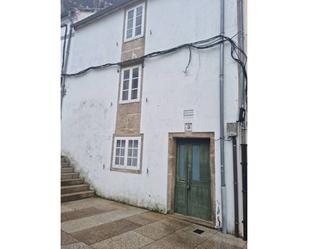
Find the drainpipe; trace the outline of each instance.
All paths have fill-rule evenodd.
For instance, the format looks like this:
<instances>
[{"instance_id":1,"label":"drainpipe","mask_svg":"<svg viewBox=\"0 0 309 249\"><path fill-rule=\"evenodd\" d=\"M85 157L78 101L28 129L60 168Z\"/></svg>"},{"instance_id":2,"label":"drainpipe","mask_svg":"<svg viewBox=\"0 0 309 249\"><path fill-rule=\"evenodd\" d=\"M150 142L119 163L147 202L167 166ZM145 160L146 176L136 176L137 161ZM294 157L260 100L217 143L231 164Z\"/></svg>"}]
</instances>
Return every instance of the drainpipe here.
<instances>
[{"instance_id":1,"label":"drainpipe","mask_svg":"<svg viewBox=\"0 0 309 249\"><path fill-rule=\"evenodd\" d=\"M242 184L243 202L243 229L244 233L243 240L247 241L247 144L241 144L241 150L242 160L241 164L242 166Z\"/></svg>"},{"instance_id":2,"label":"drainpipe","mask_svg":"<svg viewBox=\"0 0 309 249\"><path fill-rule=\"evenodd\" d=\"M247 242L247 135L246 137L247 129L247 115L245 115L245 119L240 125L241 152L242 179L242 186L243 216L243 239ZM238 0L238 30L239 34L238 39L238 45L242 50L246 50L244 48L244 0ZM247 112L247 102L246 104L247 99L245 85L245 81L243 73L239 66L239 77L240 95L239 93L240 99L240 104L239 109L244 108L245 112ZM242 54L240 59L244 59L243 58Z\"/></svg>"},{"instance_id":3,"label":"drainpipe","mask_svg":"<svg viewBox=\"0 0 309 249\"><path fill-rule=\"evenodd\" d=\"M244 20L243 13L244 9L243 4L243 0L238 0L238 34L239 32L238 39L238 45L243 51L244 49ZM240 66L239 67L239 77L240 97L239 95L240 101L240 108L246 108L245 105L245 92L244 79L244 75L242 70ZM240 58L243 62L243 56L244 55L240 54Z\"/></svg>"},{"instance_id":4,"label":"drainpipe","mask_svg":"<svg viewBox=\"0 0 309 249\"><path fill-rule=\"evenodd\" d=\"M62 60L61 73L63 73L64 69L65 54L66 48L67 31L67 24L63 24L62 26L61 24L61 28L65 27L64 42L62 52ZM61 77L61 83L63 78L64 77Z\"/></svg>"},{"instance_id":5,"label":"drainpipe","mask_svg":"<svg viewBox=\"0 0 309 249\"><path fill-rule=\"evenodd\" d=\"M225 173L224 150L224 43L220 43L220 72L219 76L220 82L220 139L220 150L221 172L221 193L222 215L222 232L225 233L227 232L226 219L226 209L227 211L226 202L226 192ZM225 4L224 0L221 0L220 5L220 35L224 35L224 16L225 8L224 4Z\"/></svg>"},{"instance_id":6,"label":"drainpipe","mask_svg":"<svg viewBox=\"0 0 309 249\"><path fill-rule=\"evenodd\" d=\"M70 30L68 40L68 44L65 50L66 52L64 58L63 56L63 61L62 74L64 74L68 71L67 70L69 55L70 48L72 33L72 26L73 22L71 22L70 26ZM65 76L62 75L61 78L61 119L62 117L62 111L63 99L66 93L65 86ZM66 40L66 36L65 34L65 38ZM66 31L67 33L67 30Z\"/></svg>"},{"instance_id":7,"label":"drainpipe","mask_svg":"<svg viewBox=\"0 0 309 249\"><path fill-rule=\"evenodd\" d=\"M237 149L236 136L232 136L233 155L233 176L234 194L234 224L235 236L238 237L239 237L239 216L238 197L238 179L237 160Z\"/></svg>"}]
</instances>

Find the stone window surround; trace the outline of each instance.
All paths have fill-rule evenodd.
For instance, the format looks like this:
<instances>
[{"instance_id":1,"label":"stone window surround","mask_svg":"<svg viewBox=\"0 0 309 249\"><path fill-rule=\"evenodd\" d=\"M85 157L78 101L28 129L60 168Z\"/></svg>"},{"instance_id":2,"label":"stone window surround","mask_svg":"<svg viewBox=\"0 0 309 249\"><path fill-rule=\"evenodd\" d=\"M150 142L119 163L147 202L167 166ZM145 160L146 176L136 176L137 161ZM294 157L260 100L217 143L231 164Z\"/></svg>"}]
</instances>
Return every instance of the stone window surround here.
<instances>
[{"instance_id":1,"label":"stone window surround","mask_svg":"<svg viewBox=\"0 0 309 249\"><path fill-rule=\"evenodd\" d=\"M144 134L140 133L142 134L134 135L119 135L113 134L112 145L111 161L110 166L110 171L114 171L127 173L140 174L142 173L142 166L143 150L143 146ZM116 138L121 138L125 139L130 138L138 138L140 139L139 149L139 166L137 170L136 167L128 168L114 167L114 162L115 144Z\"/></svg>"},{"instance_id":2,"label":"stone window surround","mask_svg":"<svg viewBox=\"0 0 309 249\"><path fill-rule=\"evenodd\" d=\"M211 206L212 208L211 221L207 221L196 218L192 218L192 220L196 220L201 221L205 225L214 228L216 224L216 207L215 184L215 142L214 140L215 136L215 132L176 132L172 133L168 133L168 173L167 196L167 207L168 213L174 213L175 184L176 170L176 155L177 139L181 138L185 138L210 139L210 145L209 149L210 155L210 164L211 184L210 182L211 190Z\"/></svg>"},{"instance_id":3,"label":"stone window surround","mask_svg":"<svg viewBox=\"0 0 309 249\"><path fill-rule=\"evenodd\" d=\"M146 8L145 4L146 5L144 1L140 2L142 3L138 3L133 6L130 7L125 10L124 26L124 30L123 35L124 42L128 42L139 38L144 37L145 31L145 24ZM143 6L142 21L141 30L141 34L136 36L135 35L135 31L133 33L131 38L126 38L127 32L128 16L128 12L132 10L134 10L134 14L133 19L134 19L133 24L133 30L135 30L135 21L136 15L135 16L136 10L137 8L141 6Z\"/></svg>"},{"instance_id":4,"label":"stone window surround","mask_svg":"<svg viewBox=\"0 0 309 249\"><path fill-rule=\"evenodd\" d=\"M137 102L140 102L141 98L141 91L142 85L141 87L142 82L143 72L143 65L141 64L132 64L130 65L126 65L126 66L121 68L120 77L120 87L119 100L119 104L125 104ZM132 84L133 70L135 68L139 68L138 79L138 83L137 98L135 99L131 99ZM129 90L128 100L122 100L123 85L124 75L124 71L129 69L130 71L129 82L129 86L128 90Z\"/></svg>"}]
</instances>

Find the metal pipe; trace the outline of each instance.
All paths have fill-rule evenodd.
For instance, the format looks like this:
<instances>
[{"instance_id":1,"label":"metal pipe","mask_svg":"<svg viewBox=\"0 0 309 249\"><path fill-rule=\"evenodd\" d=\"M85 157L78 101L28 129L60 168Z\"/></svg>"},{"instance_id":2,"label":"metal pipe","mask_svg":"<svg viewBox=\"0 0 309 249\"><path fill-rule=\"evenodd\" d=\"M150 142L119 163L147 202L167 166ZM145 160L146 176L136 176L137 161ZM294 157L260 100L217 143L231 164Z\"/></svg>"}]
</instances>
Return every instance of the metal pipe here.
<instances>
[{"instance_id":1,"label":"metal pipe","mask_svg":"<svg viewBox=\"0 0 309 249\"><path fill-rule=\"evenodd\" d=\"M244 49L244 9L243 0L238 0L238 34L239 32L238 39L238 45L243 51ZM245 94L244 77L243 72L240 66L239 67L239 85L240 97L239 95L240 101L239 100L240 105L239 108L245 108ZM243 62L243 58L244 59L242 54L240 54L240 58Z\"/></svg>"},{"instance_id":2,"label":"metal pipe","mask_svg":"<svg viewBox=\"0 0 309 249\"><path fill-rule=\"evenodd\" d=\"M241 144L241 153L242 159L241 163L242 167L242 184L243 202L243 231L244 235L243 238L246 242L247 240L247 144Z\"/></svg>"},{"instance_id":3,"label":"metal pipe","mask_svg":"<svg viewBox=\"0 0 309 249\"><path fill-rule=\"evenodd\" d=\"M62 62L61 73L63 74L64 67L65 55L66 46L67 32L67 24L65 24L60 27L65 27L64 41L62 51ZM62 81L62 78L61 79Z\"/></svg>"},{"instance_id":4,"label":"metal pipe","mask_svg":"<svg viewBox=\"0 0 309 249\"><path fill-rule=\"evenodd\" d=\"M70 29L68 40L68 44L66 48L66 54L64 62L64 65L62 73L61 82L61 119L62 117L62 113L63 99L66 93L65 86L65 77L66 76L62 75L67 73L67 70L69 55L71 41L73 25L72 27L73 22L72 24L71 22Z\"/></svg>"},{"instance_id":5,"label":"metal pipe","mask_svg":"<svg viewBox=\"0 0 309 249\"><path fill-rule=\"evenodd\" d=\"M226 233L227 232L226 219L226 209L227 211L226 202L226 193L225 172L224 149L224 94L224 43L220 43L220 71L219 75L220 83L220 151L221 173L221 194L222 216L222 232ZM220 5L220 35L224 35L224 23L225 1L221 0Z\"/></svg>"},{"instance_id":6,"label":"metal pipe","mask_svg":"<svg viewBox=\"0 0 309 249\"><path fill-rule=\"evenodd\" d=\"M61 86L60 84L61 90L61 119L62 117L62 104L63 97L64 93L63 95L64 88L63 90L64 80L64 75L63 77L64 71L65 60L66 56L65 55L66 51L66 47L67 33L67 24L61 25L61 28L64 27L65 27L64 41L63 43L62 54L62 58L61 75Z\"/></svg>"},{"instance_id":7,"label":"metal pipe","mask_svg":"<svg viewBox=\"0 0 309 249\"><path fill-rule=\"evenodd\" d=\"M233 155L233 173L234 191L234 224L235 236L238 237L239 237L239 216L238 197L238 180L237 161L237 151L236 136L234 136L232 137Z\"/></svg>"},{"instance_id":8,"label":"metal pipe","mask_svg":"<svg viewBox=\"0 0 309 249\"><path fill-rule=\"evenodd\" d=\"M247 242L247 135L247 125L246 121L247 115L245 115L245 119L240 125L241 154L242 176L242 191L243 199L242 197L243 207L243 238ZM244 40L244 0L238 0L238 30L239 34L238 39L238 45L241 49L245 51ZM240 90L239 94L240 102L239 106L240 112L243 107L243 111L247 112L247 100L246 91L245 80L243 72L239 66L239 86ZM243 56L241 55L240 59L243 60Z\"/></svg>"}]
</instances>

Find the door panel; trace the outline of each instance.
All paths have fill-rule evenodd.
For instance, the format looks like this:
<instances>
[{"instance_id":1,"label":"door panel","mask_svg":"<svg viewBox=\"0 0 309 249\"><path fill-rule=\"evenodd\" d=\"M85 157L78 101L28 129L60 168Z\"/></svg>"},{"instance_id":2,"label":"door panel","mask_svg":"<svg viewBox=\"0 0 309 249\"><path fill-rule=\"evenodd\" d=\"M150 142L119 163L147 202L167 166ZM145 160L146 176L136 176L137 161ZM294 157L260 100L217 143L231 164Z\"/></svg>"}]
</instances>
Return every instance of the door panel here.
<instances>
[{"instance_id":1,"label":"door panel","mask_svg":"<svg viewBox=\"0 0 309 249\"><path fill-rule=\"evenodd\" d=\"M209 140L179 140L177 147L177 160L176 175L175 198L175 211L182 214L200 218L206 220L211 220L211 207L210 174L209 151Z\"/></svg>"},{"instance_id":2,"label":"door panel","mask_svg":"<svg viewBox=\"0 0 309 249\"><path fill-rule=\"evenodd\" d=\"M186 182L187 176L187 166L186 168L187 162L187 155L188 149L185 144L180 144L177 148L177 166L176 170L177 174L176 175L176 179L175 200L175 207L178 207L177 208L176 212L183 213L187 213L187 180Z\"/></svg>"}]
</instances>

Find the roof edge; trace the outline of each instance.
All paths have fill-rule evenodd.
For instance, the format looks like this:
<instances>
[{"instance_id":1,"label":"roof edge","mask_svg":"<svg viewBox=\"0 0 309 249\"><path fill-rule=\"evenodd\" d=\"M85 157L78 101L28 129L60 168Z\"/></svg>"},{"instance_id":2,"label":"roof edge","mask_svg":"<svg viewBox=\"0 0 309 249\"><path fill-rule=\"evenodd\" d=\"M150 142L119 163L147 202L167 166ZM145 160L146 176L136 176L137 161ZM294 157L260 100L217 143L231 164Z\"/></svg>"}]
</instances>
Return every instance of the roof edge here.
<instances>
[{"instance_id":1,"label":"roof edge","mask_svg":"<svg viewBox=\"0 0 309 249\"><path fill-rule=\"evenodd\" d=\"M126 0L128 1L124 1L121 3L113 5L99 11L94 14L87 17L73 24L74 29L76 30L88 25L103 18L120 10L132 4L133 3L141 1L142 0Z\"/></svg>"}]
</instances>

